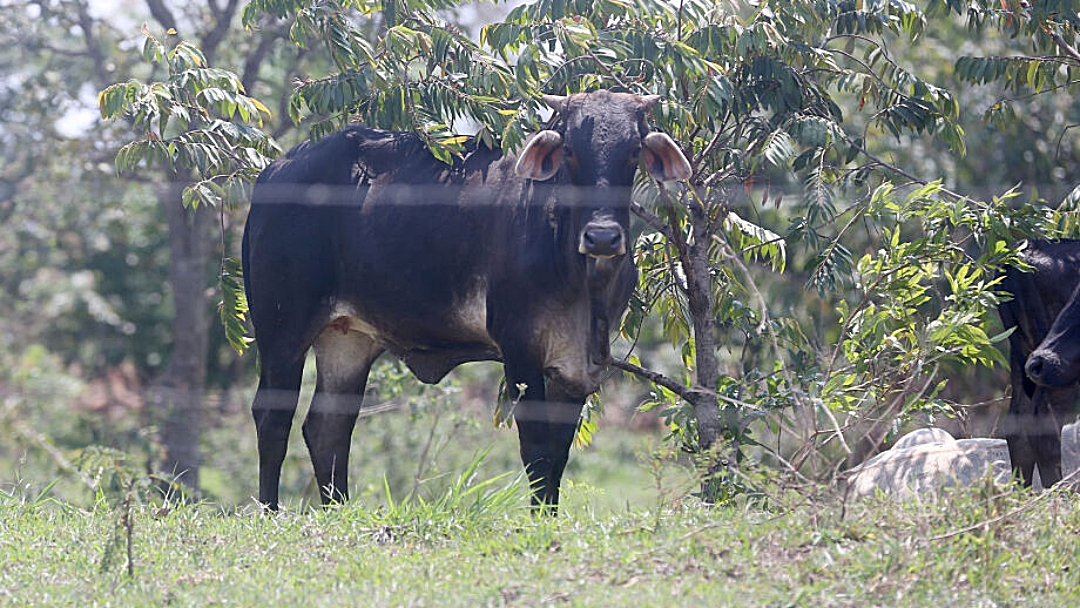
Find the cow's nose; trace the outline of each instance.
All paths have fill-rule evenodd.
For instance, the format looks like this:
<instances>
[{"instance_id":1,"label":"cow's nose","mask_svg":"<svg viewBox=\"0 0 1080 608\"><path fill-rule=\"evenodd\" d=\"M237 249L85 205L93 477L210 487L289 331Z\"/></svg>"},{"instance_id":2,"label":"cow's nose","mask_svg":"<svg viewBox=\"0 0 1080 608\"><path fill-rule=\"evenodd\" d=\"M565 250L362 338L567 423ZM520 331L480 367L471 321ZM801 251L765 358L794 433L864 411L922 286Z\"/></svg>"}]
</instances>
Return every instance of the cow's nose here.
<instances>
[{"instance_id":1,"label":"cow's nose","mask_svg":"<svg viewBox=\"0 0 1080 608\"><path fill-rule=\"evenodd\" d=\"M587 226L580 236L579 253L596 257L609 257L625 254L626 250L622 228L616 224L610 225Z\"/></svg>"},{"instance_id":2,"label":"cow's nose","mask_svg":"<svg viewBox=\"0 0 1080 608\"><path fill-rule=\"evenodd\" d=\"M1038 382L1041 377L1044 365L1044 360L1040 357L1032 355L1025 364L1025 373L1034 381Z\"/></svg>"},{"instance_id":3,"label":"cow's nose","mask_svg":"<svg viewBox=\"0 0 1080 608\"><path fill-rule=\"evenodd\" d=\"M1034 352L1028 359L1025 365L1025 371L1029 378L1038 384L1044 384L1048 362L1046 357L1041 352Z\"/></svg>"}]
</instances>

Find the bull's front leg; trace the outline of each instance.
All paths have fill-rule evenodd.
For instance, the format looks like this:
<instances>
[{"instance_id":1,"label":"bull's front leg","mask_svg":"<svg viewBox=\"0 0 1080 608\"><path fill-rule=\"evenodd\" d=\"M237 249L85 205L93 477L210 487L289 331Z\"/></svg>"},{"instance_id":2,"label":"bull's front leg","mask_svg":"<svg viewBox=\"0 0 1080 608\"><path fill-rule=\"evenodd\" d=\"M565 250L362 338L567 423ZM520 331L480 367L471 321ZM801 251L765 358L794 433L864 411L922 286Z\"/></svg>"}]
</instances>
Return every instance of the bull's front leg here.
<instances>
[{"instance_id":1,"label":"bull's front leg","mask_svg":"<svg viewBox=\"0 0 1080 608\"><path fill-rule=\"evenodd\" d=\"M1025 487L1031 487L1036 463L1036 457L1027 434L1027 427L1034 419L1034 403L1028 390L1034 391L1033 384L1025 381L1023 368L1025 359L1018 344L1011 341L1010 364L1011 382L1012 392L1007 416L1002 424L1002 430L1008 449L1014 477L1018 477Z\"/></svg>"},{"instance_id":2,"label":"bull's front leg","mask_svg":"<svg viewBox=\"0 0 1080 608\"><path fill-rule=\"evenodd\" d=\"M1061 433L1063 415L1057 410L1063 406L1071 408L1076 399L1076 387L1068 387L1063 389L1043 387L1039 387L1032 398L1034 414L1026 433L1032 448L1038 468L1041 482L1044 488L1049 488L1062 479L1061 455Z\"/></svg>"},{"instance_id":3,"label":"bull's front leg","mask_svg":"<svg viewBox=\"0 0 1080 608\"><path fill-rule=\"evenodd\" d=\"M509 368L507 375L511 397L518 400L514 415L519 435L521 457L530 481L533 508L557 515L561 481L568 459L569 453L577 428L584 399L568 395L554 386L545 389L543 373L539 371L526 377L518 376L514 381ZM524 385L524 393L519 391Z\"/></svg>"}]
</instances>

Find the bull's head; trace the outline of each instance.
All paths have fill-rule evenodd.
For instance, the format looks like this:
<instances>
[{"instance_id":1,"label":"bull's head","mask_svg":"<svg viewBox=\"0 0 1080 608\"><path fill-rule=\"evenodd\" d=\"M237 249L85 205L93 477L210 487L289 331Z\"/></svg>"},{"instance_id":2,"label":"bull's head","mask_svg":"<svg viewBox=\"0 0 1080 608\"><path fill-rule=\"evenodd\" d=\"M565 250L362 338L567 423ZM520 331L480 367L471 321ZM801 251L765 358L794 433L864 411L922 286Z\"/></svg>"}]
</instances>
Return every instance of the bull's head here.
<instances>
[{"instance_id":1,"label":"bull's head","mask_svg":"<svg viewBox=\"0 0 1080 608\"><path fill-rule=\"evenodd\" d=\"M565 212L562 229L567 253L572 250L586 259L591 318L590 358L592 365L603 365L610 358L609 341L610 320L623 311L628 293L633 275L628 250L631 192L636 171L641 165L654 178L663 182L690 179L692 172L690 164L674 141L664 133L649 131L647 112L660 101L660 97L598 91L568 97L544 96L542 100L555 111L559 130L544 130L532 137L519 155L515 168L517 175L531 180L544 181L559 176L558 184L565 189L559 197ZM613 279L622 276L624 285Z\"/></svg>"},{"instance_id":2,"label":"bull's head","mask_svg":"<svg viewBox=\"0 0 1080 608\"><path fill-rule=\"evenodd\" d=\"M1080 380L1080 286L1077 287L1067 304L1060 312L1042 342L1030 355L1024 368L1029 378L1041 386L1061 387L1073 384Z\"/></svg>"},{"instance_id":3,"label":"bull's head","mask_svg":"<svg viewBox=\"0 0 1080 608\"><path fill-rule=\"evenodd\" d=\"M630 191L637 168L641 163L651 176L660 181L686 180L691 176L690 164L675 143L664 133L650 132L646 119L648 111L660 101L661 97L600 91L570 96L544 96L542 100L557 113L562 131L545 130L536 134L520 153L515 169L518 176L538 181L549 180L564 169L568 183L576 187L575 199L578 252L596 259L604 259L626 255L628 242Z\"/></svg>"}]
</instances>

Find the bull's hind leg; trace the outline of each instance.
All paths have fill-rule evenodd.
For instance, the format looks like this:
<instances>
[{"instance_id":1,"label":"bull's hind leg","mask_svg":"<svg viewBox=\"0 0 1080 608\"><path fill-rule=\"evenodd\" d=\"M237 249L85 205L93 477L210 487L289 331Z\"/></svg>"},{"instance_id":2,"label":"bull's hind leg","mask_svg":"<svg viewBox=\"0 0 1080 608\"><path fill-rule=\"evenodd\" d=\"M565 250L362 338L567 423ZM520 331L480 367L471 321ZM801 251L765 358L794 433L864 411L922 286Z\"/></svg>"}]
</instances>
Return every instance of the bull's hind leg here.
<instances>
[{"instance_id":1,"label":"bull's hind leg","mask_svg":"<svg viewBox=\"0 0 1080 608\"><path fill-rule=\"evenodd\" d=\"M371 365L383 350L370 338L339 323L330 325L314 343L317 371L317 383L310 409L303 425L303 434L311 456L315 475L323 505L348 499L348 463L352 431L357 419Z\"/></svg>"},{"instance_id":2,"label":"bull's hind leg","mask_svg":"<svg viewBox=\"0 0 1080 608\"><path fill-rule=\"evenodd\" d=\"M260 348L261 369L258 387L252 406L252 412L256 428L259 458L259 502L270 510L278 510L280 474L287 447L292 421L297 405L303 369L303 356L284 360L267 354Z\"/></svg>"}]
</instances>

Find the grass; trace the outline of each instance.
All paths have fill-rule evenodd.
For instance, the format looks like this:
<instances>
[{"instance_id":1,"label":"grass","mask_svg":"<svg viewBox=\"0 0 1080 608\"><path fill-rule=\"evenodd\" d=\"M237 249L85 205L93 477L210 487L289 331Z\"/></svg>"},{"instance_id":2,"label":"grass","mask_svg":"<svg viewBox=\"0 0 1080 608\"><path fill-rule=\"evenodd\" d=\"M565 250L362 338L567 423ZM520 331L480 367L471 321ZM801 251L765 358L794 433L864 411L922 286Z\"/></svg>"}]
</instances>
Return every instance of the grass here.
<instances>
[{"instance_id":1,"label":"grass","mask_svg":"<svg viewBox=\"0 0 1080 608\"><path fill-rule=\"evenodd\" d=\"M657 432L639 433L618 426L603 429L590 449L572 451L558 519L532 516L520 477L516 432L491 429L490 417L439 392L416 407L411 401L392 413L363 419L356 430L350 467L354 501L328 510L310 506L315 494L305 448L295 432L283 479L284 513L265 516L254 507L254 437L246 407L225 410L205 432L204 501L195 505L129 498L154 491L139 460L114 449L63 451L96 488L71 472L46 473L38 450L24 449L18 461L0 465L16 481L0 483L0 606L203 606L207 605L428 606L953 606L1063 605L1080 600L1080 499L1064 491L1035 495L1021 489L986 486L942 495L938 500L904 505L883 502L847 503L828 489L783 489L764 479L765 495L715 507L702 506L690 493L697 487L688 468L663 451Z\"/></svg>"},{"instance_id":2,"label":"grass","mask_svg":"<svg viewBox=\"0 0 1080 608\"><path fill-rule=\"evenodd\" d=\"M592 489L580 483L567 489L566 508L559 518L534 517L524 505L523 489L510 478L481 478L467 468L445 491L432 499L388 500L386 506L366 507L358 502L328 510L300 508L267 517L251 509L225 510L206 503L163 509L148 505L130 507L131 576L123 552L123 503L102 501L89 511L32 495L0 494L0 602L9 605L111 605L520 606L790 606L1063 605L1080 597L1080 566L1074 564L1080 543L1080 500L1064 491L1037 495L1013 488L982 487L943 495L938 501L900 506L885 502L845 503L827 494L815 497L779 490L767 501L745 499L723 507L706 507L686 495L601 515L588 506Z\"/></svg>"},{"instance_id":3,"label":"grass","mask_svg":"<svg viewBox=\"0 0 1080 608\"><path fill-rule=\"evenodd\" d=\"M350 496L370 507L385 505L387 482L396 496L442 490L481 453L487 454L479 464L479 476L486 478L522 471L517 430L494 427L489 404L482 399L466 398L469 383L447 383L434 387L419 386L409 375L405 383L406 395L369 395L370 406L385 401L401 403L399 408L360 418L354 430L349 464ZM648 500L656 491L657 477L673 491L686 490L694 485L685 468L664 459L654 464L663 469L655 475L642 469L641 460L650 460L654 451L670 453L673 448L663 441L660 427L639 432L613 424L614 413L610 411L588 449L573 448L564 478L564 485L580 484L580 492L590 493L589 508L602 513L620 511ZM257 455L256 438L248 406L251 397L247 397L209 423L203 437L204 463L199 481L205 498L227 507L251 505L257 492ZM296 416L281 479L281 500L295 509L319 500L300 427L305 414L303 406ZM306 405L313 387L306 385L299 402ZM394 384L375 374L378 386ZM486 397L495 394L494 387L479 392ZM394 371L393 367L385 366L376 372Z\"/></svg>"}]
</instances>

